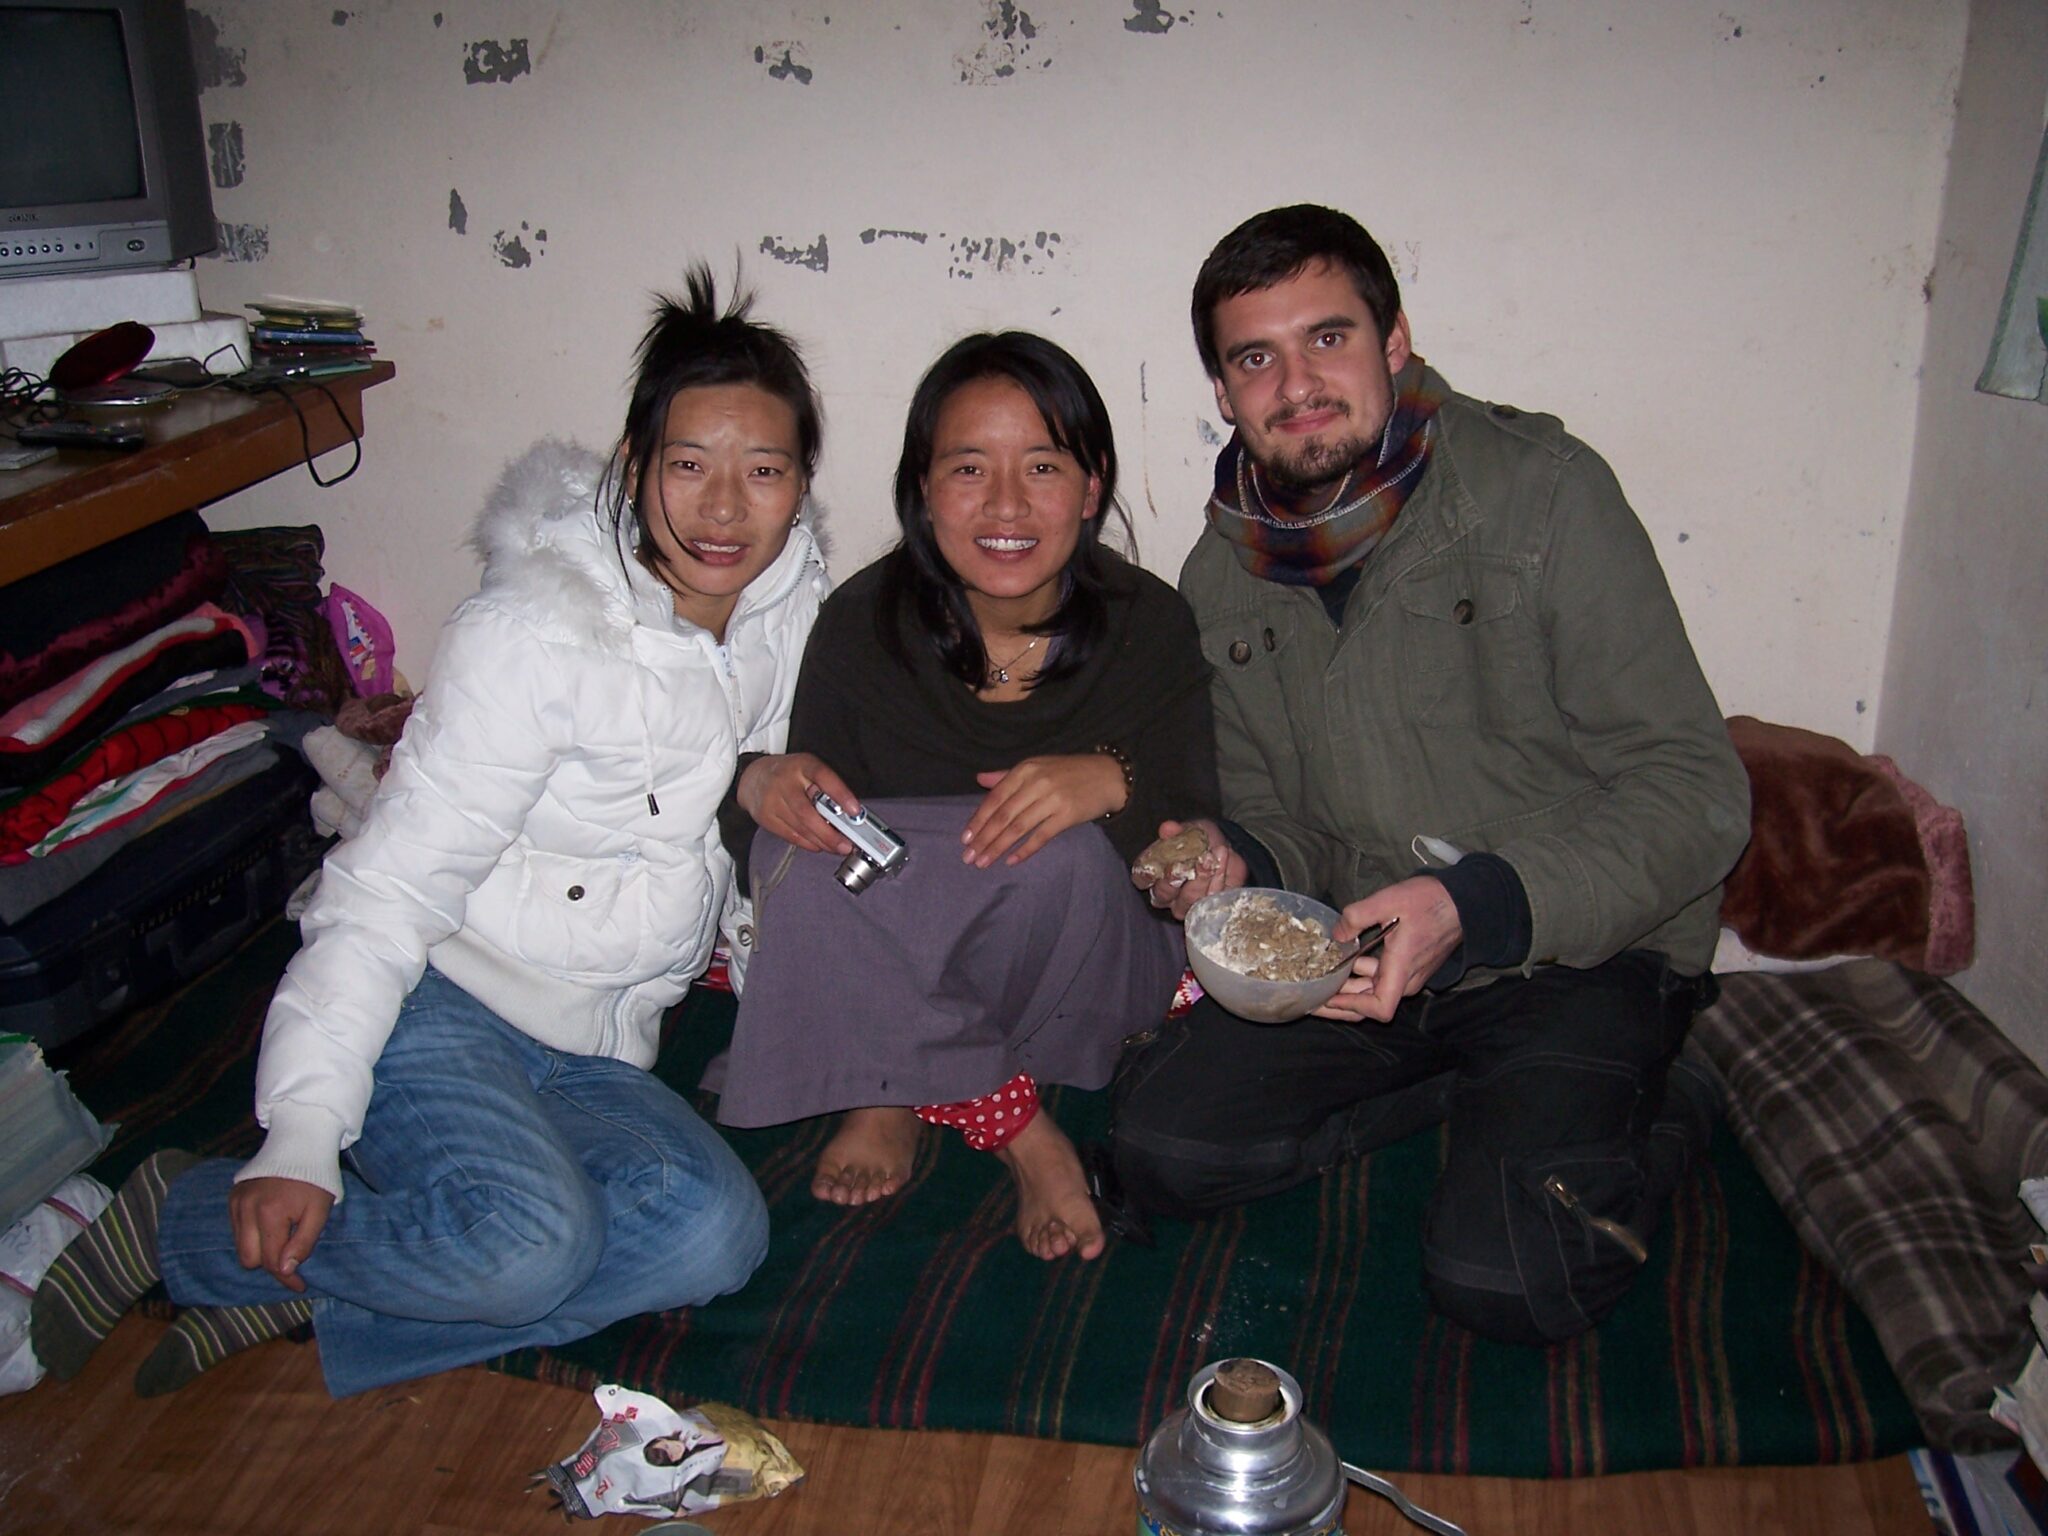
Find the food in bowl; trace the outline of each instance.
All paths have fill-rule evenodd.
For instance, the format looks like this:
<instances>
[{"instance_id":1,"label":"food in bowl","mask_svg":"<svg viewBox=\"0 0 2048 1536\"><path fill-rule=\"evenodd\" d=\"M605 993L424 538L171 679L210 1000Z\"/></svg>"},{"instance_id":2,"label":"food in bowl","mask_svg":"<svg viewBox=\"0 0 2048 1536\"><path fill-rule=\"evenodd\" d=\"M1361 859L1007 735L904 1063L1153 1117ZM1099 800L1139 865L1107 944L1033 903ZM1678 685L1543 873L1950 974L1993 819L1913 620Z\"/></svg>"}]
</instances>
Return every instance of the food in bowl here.
<instances>
[{"instance_id":1,"label":"food in bowl","mask_svg":"<svg viewBox=\"0 0 2048 1536\"><path fill-rule=\"evenodd\" d=\"M1322 977L1349 960L1352 949L1333 940L1328 926L1314 918L1286 910L1269 893L1253 892L1235 903L1215 940L1203 946L1212 958L1234 971L1262 981L1295 982Z\"/></svg>"},{"instance_id":2,"label":"food in bowl","mask_svg":"<svg viewBox=\"0 0 2048 1536\"><path fill-rule=\"evenodd\" d=\"M1188 961L1204 991L1228 1012L1255 1022L1280 1023L1298 1019L1327 1003L1342 987L1359 946L1356 940L1335 941L1330 937L1341 914L1312 898L1287 890L1254 887L1218 892L1194 902L1184 924ZM1247 909L1232 938L1225 936L1242 909ZM1291 972L1300 979L1270 979Z\"/></svg>"}]
</instances>

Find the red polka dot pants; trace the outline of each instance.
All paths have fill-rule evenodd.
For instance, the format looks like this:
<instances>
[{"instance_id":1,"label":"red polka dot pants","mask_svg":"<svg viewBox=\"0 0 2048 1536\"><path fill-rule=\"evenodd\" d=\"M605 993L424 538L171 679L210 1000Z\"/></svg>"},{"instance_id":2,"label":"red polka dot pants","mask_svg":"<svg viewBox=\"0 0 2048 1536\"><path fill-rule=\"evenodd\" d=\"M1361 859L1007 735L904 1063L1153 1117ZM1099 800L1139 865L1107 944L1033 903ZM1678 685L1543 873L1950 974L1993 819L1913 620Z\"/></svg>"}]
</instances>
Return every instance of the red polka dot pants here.
<instances>
[{"instance_id":1,"label":"red polka dot pants","mask_svg":"<svg viewBox=\"0 0 2048 1536\"><path fill-rule=\"evenodd\" d=\"M968 1145L976 1150L993 1151L1009 1142L1030 1123L1040 1107L1035 1081L1027 1074L1019 1074L987 1095L953 1103L918 1106L913 1109L918 1118L928 1123L960 1129ZM1168 1017L1178 1017L1188 1012L1203 993L1191 970L1184 972L1168 1010Z\"/></svg>"},{"instance_id":2,"label":"red polka dot pants","mask_svg":"<svg viewBox=\"0 0 2048 1536\"><path fill-rule=\"evenodd\" d=\"M925 1122L959 1129L968 1145L976 1150L993 1151L1009 1142L1030 1123L1040 1107L1036 1084L1029 1075L1020 1073L987 1095L964 1101L915 1107L914 1113Z\"/></svg>"}]
</instances>

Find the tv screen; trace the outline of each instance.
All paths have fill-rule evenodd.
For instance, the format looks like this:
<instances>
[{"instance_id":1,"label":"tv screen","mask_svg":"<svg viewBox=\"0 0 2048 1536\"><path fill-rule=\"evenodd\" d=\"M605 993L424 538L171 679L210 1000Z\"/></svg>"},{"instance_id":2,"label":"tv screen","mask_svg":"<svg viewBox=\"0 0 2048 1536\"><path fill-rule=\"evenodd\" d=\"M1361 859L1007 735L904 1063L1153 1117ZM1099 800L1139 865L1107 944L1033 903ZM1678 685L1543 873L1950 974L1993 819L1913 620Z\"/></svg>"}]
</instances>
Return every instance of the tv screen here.
<instances>
[{"instance_id":1,"label":"tv screen","mask_svg":"<svg viewBox=\"0 0 2048 1536\"><path fill-rule=\"evenodd\" d=\"M9 104L0 117L0 207L93 202L140 197L144 190L142 158L126 50L118 17L112 13L37 9L0 12L0 100Z\"/></svg>"},{"instance_id":2,"label":"tv screen","mask_svg":"<svg viewBox=\"0 0 2048 1536\"><path fill-rule=\"evenodd\" d=\"M0 276L49 274L162 264L213 249L215 234L196 81L183 0L0 0Z\"/></svg>"}]
</instances>

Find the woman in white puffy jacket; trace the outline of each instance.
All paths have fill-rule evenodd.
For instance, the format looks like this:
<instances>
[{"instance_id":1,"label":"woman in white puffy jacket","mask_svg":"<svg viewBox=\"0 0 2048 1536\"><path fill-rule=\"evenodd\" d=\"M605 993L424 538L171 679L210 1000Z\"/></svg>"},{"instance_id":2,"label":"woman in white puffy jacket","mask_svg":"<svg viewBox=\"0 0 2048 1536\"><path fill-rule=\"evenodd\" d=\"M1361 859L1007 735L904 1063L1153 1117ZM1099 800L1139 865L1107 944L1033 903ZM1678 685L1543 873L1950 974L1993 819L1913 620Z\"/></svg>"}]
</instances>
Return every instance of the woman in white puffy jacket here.
<instances>
[{"instance_id":1,"label":"woman in white puffy jacket","mask_svg":"<svg viewBox=\"0 0 2048 1536\"><path fill-rule=\"evenodd\" d=\"M705 967L722 924L737 936L739 903L716 821L742 753L780 751L802 648L828 583L801 511L820 448L820 412L802 362L785 336L748 319L746 300L720 311L709 272L693 269L686 301L664 300L642 344L624 434L611 458L546 442L507 469L476 527L484 583L447 621L431 674L360 833L332 853L264 1030L255 1109L268 1137L247 1164L157 1153L37 1297L37 1355L60 1376L73 1373L157 1270L185 1312L137 1380L144 1391L167 1391L232 1349L312 1321L329 1389L340 1396L525 1347L570 1341L637 1313L700 1303L741 1286L765 1256L768 1216L750 1175L718 1135L651 1073L661 1016Z\"/></svg>"}]
</instances>

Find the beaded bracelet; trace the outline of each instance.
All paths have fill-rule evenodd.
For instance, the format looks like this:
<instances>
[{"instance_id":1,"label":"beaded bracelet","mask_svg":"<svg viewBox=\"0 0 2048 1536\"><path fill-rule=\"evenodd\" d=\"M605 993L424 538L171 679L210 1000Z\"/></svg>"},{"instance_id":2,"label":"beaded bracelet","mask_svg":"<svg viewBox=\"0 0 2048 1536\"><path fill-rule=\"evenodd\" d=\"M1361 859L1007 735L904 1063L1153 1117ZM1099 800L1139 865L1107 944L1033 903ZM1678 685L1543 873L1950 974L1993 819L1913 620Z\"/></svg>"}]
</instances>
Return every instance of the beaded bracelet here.
<instances>
[{"instance_id":1,"label":"beaded bracelet","mask_svg":"<svg viewBox=\"0 0 2048 1536\"><path fill-rule=\"evenodd\" d=\"M1100 819L1106 821L1111 819L1129 805L1135 790L1135 776L1133 767L1127 755L1115 745L1105 743L1096 745L1095 751L1111 758L1121 772L1126 794L1125 803L1105 813Z\"/></svg>"}]
</instances>

